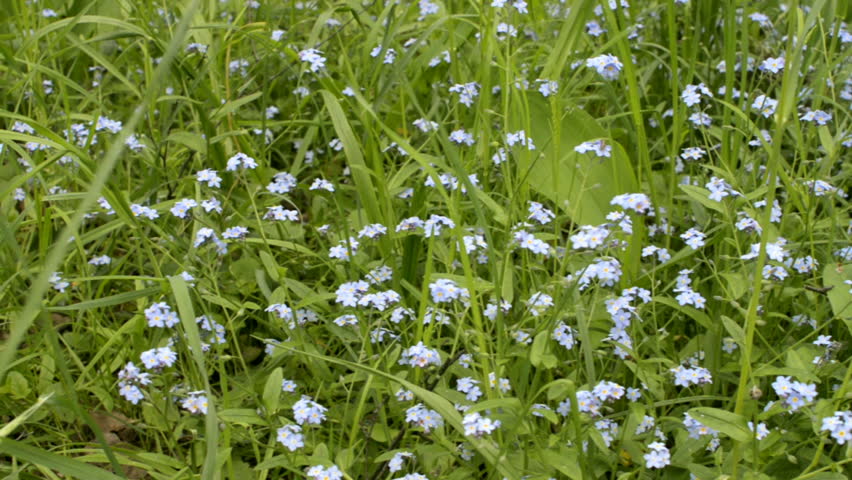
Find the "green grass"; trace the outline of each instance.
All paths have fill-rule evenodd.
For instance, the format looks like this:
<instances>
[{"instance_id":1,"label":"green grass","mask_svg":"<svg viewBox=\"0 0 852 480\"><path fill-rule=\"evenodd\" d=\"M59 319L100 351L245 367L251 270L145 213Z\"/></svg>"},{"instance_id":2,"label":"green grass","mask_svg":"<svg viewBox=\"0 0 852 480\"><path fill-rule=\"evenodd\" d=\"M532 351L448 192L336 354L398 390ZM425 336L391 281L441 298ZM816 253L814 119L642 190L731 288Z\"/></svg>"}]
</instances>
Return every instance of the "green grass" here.
<instances>
[{"instance_id":1,"label":"green grass","mask_svg":"<svg viewBox=\"0 0 852 480\"><path fill-rule=\"evenodd\" d=\"M432 479L849 478L851 446L823 427L823 419L850 410L852 317L850 219L850 55L847 2L638 1L612 11L604 1L529 2L527 14L507 3L445 1L429 16L418 2L92 2L10 1L0 32L0 160L0 478L309 479L309 468L337 466L346 479L396 479L416 472ZM281 427L300 422L293 406L304 394L328 409L322 423L301 425L303 445L292 451L276 438ZM388 305L358 293L362 305L344 305L340 285L365 279L381 265L393 269L388 279L369 288L369 293L393 292ZM131 361L151 376L134 402L121 393L119 373ZM441 364L422 369L399 362L419 342L439 355ZM405 418L417 402L438 414L445 424L428 432ZM785 377L816 394L797 409L776 388ZM570 408L599 394L606 381L642 396L592 401L596 408ZM492 433L472 437L462 424L473 411L501 424ZM435 214L448 221L440 234L396 228L407 218L434 221ZM153 327L146 309L164 301L176 315L173 327ZM145 368L143 351L169 347L177 359L165 368ZM704 368L713 381L676 386L676 368ZM586 61L605 54L621 63L620 72L609 80ZM644 193L654 212L613 205L614 196ZM437 280L451 280L462 297L445 303L434 297ZM602 261L616 262L620 275L584 283ZM751 104L761 93L778 101L774 114L763 116ZM472 82L479 88L468 107L449 87ZM606 156L577 152L575 146L601 140L612 151ZM257 160L257 169L226 170L238 152ZM319 48L326 64L316 72L302 57L308 48ZM701 84L712 92L690 107L684 89ZM515 239L526 231L549 252L533 253ZM267 188L281 171L298 182L276 193ZM222 186L212 188L195 177L203 169L217 170ZM204 228L225 240L227 253L199 240ZM184 219L169 212L183 198L198 203ZM765 59L784 56L784 69L774 74L759 68ZM681 235L693 228L705 234L703 245L693 249ZM296 211L297 221L273 221L269 207ZM553 213L546 224L531 219L531 201ZM733 192L719 200L709 198L711 178ZM450 135L459 128L473 136L473 146L458 145ZM388 461L403 450L414 454L392 473ZM512 145L506 135L521 131L536 146ZM226 239L222 233L236 225L249 229L244 239ZM358 236L365 225L387 228L377 239ZM475 380L480 396L458 390L459 379ZM832 114L823 126L805 116L812 109ZM581 247L592 226L607 241ZM553 331L570 327L570 349L560 344ZM679 158L693 146L705 150L697 162ZM265 311L274 304L286 304L293 319ZM207 400L202 412L184 403L200 394ZM318 178L332 182L334 192L310 187ZM537 295L552 302L536 311L528 303ZM686 305L684 287L707 303ZM548 79L559 83L551 96L538 91ZM139 205L156 209L159 219L138 215ZM768 435L754 435L747 422L766 426ZM665 449L664 468L653 468L659 448ZM695 114L706 113L710 126L697 127ZM689 417L714 433L699 436ZM829 191L817 196L814 181L827 182ZM338 325L343 315L355 315L355 326ZM197 319L202 315L219 326L215 333ZM283 379L297 383L295 392L281 391ZM740 228L746 216L763 232ZM510 390L489 382L489 375L509 382ZM400 388L412 392L414 400L396 399ZM667 249L667 262L645 249ZM104 254L112 259L106 266L89 263ZM222 213L201 205L213 197ZM436 122L424 132L413 121Z\"/></svg>"}]
</instances>

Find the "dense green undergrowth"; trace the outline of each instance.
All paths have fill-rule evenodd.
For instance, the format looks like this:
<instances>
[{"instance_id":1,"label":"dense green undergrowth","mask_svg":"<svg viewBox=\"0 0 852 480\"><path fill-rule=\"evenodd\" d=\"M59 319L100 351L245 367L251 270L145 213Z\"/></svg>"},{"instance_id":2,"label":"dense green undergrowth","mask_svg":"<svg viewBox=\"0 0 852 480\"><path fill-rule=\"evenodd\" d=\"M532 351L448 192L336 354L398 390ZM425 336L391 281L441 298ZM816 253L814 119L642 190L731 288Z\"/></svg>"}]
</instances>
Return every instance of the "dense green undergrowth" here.
<instances>
[{"instance_id":1,"label":"dense green undergrowth","mask_svg":"<svg viewBox=\"0 0 852 480\"><path fill-rule=\"evenodd\" d=\"M11 479L469 479L844 479L852 476L852 358L852 223L849 208L852 85L847 2L635 1L281 1L76 2L11 0L0 28L0 293L0 477Z\"/></svg>"}]
</instances>

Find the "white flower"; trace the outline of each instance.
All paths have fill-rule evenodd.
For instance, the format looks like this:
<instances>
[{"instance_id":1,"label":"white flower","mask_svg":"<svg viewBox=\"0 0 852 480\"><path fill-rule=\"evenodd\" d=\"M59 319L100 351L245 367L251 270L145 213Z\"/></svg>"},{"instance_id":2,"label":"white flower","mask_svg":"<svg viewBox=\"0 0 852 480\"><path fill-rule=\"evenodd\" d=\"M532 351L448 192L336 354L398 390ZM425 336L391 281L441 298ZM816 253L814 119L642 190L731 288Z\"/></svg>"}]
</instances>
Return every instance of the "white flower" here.
<instances>
[{"instance_id":1,"label":"white flower","mask_svg":"<svg viewBox=\"0 0 852 480\"><path fill-rule=\"evenodd\" d=\"M310 48L298 52L298 56L301 61L310 64L309 68L311 72L316 73L324 69L325 67L326 58L322 56L322 52L318 49Z\"/></svg>"}]
</instances>

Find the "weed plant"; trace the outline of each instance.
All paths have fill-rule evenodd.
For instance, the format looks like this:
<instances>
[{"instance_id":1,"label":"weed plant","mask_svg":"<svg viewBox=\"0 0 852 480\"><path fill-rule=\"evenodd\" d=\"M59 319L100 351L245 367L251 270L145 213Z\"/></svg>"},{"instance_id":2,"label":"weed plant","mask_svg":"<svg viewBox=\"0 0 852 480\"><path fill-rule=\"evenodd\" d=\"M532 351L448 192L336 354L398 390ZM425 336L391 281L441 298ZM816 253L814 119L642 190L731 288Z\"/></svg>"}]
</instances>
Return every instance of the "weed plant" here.
<instances>
[{"instance_id":1,"label":"weed plant","mask_svg":"<svg viewBox=\"0 0 852 480\"><path fill-rule=\"evenodd\" d=\"M0 25L0 340L0 476L9 479L444 479L762 479L841 480L852 477L852 252L849 198L852 139L849 12L847 1L502 0L290 1L112 1L6 0Z\"/></svg>"}]
</instances>

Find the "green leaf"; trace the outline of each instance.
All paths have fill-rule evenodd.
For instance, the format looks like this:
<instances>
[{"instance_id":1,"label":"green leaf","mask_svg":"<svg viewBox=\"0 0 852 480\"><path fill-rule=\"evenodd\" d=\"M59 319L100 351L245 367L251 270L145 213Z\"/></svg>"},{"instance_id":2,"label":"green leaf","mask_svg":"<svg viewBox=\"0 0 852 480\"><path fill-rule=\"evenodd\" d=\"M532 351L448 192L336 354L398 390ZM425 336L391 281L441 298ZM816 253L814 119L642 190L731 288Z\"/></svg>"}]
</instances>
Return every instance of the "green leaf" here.
<instances>
[{"instance_id":1,"label":"green leaf","mask_svg":"<svg viewBox=\"0 0 852 480\"><path fill-rule=\"evenodd\" d=\"M201 347L200 335L188 289L185 280L179 276L174 276L168 278L177 304L179 316L189 344L193 360L200 376L203 380L205 390L208 400L208 407L205 421L206 445L206 451L201 476L202 480L213 480L216 474L217 458L218 424L213 393L209 383L209 376L205 365L204 354Z\"/></svg>"},{"instance_id":2,"label":"green leaf","mask_svg":"<svg viewBox=\"0 0 852 480\"><path fill-rule=\"evenodd\" d=\"M797 376L799 380L803 381L820 382L819 378L812 372L812 359L815 356L806 349L801 347L794 350L787 350L786 355L786 366L799 372Z\"/></svg>"},{"instance_id":3,"label":"green leaf","mask_svg":"<svg viewBox=\"0 0 852 480\"><path fill-rule=\"evenodd\" d=\"M726 280L732 300L737 300L743 296L747 292L749 287L748 282L744 274L740 273L722 273L721 276Z\"/></svg>"},{"instance_id":4,"label":"green leaf","mask_svg":"<svg viewBox=\"0 0 852 480\"><path fill-rule=\"evenodd\" d=\"M848 480L849 477L842 473L832 472L820 472L815 474L804 477L808 480Z\"/></svg>"},{"instance_id":5,"label":"green leaf","mask_svg":"<svg viewBox=\"0 0 852 480\"><path fill-rule=\"evenodd\" d=\"M690 463L688 466L689 471L699 480L715 480L720 477L719 473L707 467L701 465Z\"/></svg>"},{"instance_id":6,"label":"green leaf","mask_svg":"<svg viewBox=\"0 0 852 480\"><path fill-rule=\"evenodd\" d=\"M255 409L226 409L218 412L219 419L228 423L232 423L242 425L267 425L267 423L264 419L260 417Z\"/></svg>"},{"instance_id":7,"label":"green leaf","mask_svg":"<svg viewBox=\"0 0 852 480\"><path fill-rule=\"evenodd\" d=\"M143 289L137 290L109 296L65 306L60 306L50 307L48 311L71 311L86 310L123 304L141 298L143 298L161 292L161 287L151 287Z\"/></svg>"},{"instance_id":8,"label":"green leaf","mask_svg":"<svg viewBox=\"0 0 852 480\"><path fill-rule=\"evenodd\" d=\"M852 286L843 282L846 280L852 280L852 264L847 264L839 265L829 262L823 270L823 282L825 287L833 287L827 293L828 298L834 315L842 319L845 323L852 333L852 294L849 293Z\"/></svg>"},{"instance_id":9,"label":"green leaf","mask_svg":"<svg viewBox=\"0 0 852 480\"><path fill-rule=\"evenodd\" d=\"M538 367L543 367L548 369L552 369L557 365L558 361L557 357L550 353L549 342L550 344L550 333L547 331L543 331L536 335L530 350L530 361L533 366Z\"/></svg>"},{"instance_id":10,"label":"green leaf","mask_svg":"<svg viewBox=\"0 0 852 480\"><path fill-rule=\"evenodd\" d=\"M0 438L5 438L15 430L19 426L25 422L29 418L48 400L53 396L55 392L50 392L50 393L39 398L35 403L22 413L16 416L13 420L9 422L0 429ZM10 374L8 379L12 379L12 374Z\"/></svg>"},{"instance_id":11,"label":"green leaf","mask_svg":"<svg viewBox=\"0 0 852 480\"><path fill-rule=\"evenodd\" d=\"M167 139L167 141L183 145L192 150L206 155L207 149L207 144L205 139L201 135L183 131L172 132Z\"/></svg>"},{"instance_id":12,"label":"green leaf","mask_svg":"<svg viewBox=\"0 0 852 480\"><path fill-rule=\"evenodd\" d=\"M278 265L273 256L264 250L260 250L259 255L262 263L268 275L276 282L280 282L280 277L278 269Z\"/></svg>"},{"instance_id":13,"label":"green leaf","mask_svg":"<svg viewBox=\"0 0 852 480\"><path fill-rule=\"evenodd\" d=\"M607 140L613 147L612 157L608 158L599 158L591 154L580 154L574 151L574 147L585 141L609 137L607 133L592 116L578 108L571 108L559 118L559 146L554 145L553 130L550 109L545 99L534 97L529 99L532 137L536 146L541 145L541 154L530 166L521 166L528 169L528 180L532 189L544 196L569 215L576 224L600 224L606 221L605 217L611 208L609 203L616 194L639 191L630 159L620 144Z\"/></svg>"},{"instance_id":14,"label":"green leaf","mask_svg":"<svg viewBox=\"0 0 852 480\"><path fill-rule=\"evenodd\" d=\"M809 373L808 371L794 368L784 367L778 367L767 365L763 365L754 370L752 375L756 377L765 376L776 376L780 375L791 376L804 379Z\"/></svg>"},{"instance_id":15,"label":"green leaf","mask_svg":"<svg viewBox=\"0 0 852 480\"><path fill-rule=\"evenodd\" d=\"M279 366L270 374L266 382L263 393L263 404L267 411L267 415L273 415L277 412L279 405L281 394L283 375L283 369Z\"/></svg>"},{"instance_id":16,"label":"green leaf","mask_svg":"<svg viewBox=\"0 0 852 480\"><path fill-rule=\"evenodd\" d=\"M819 126L817 129L819 138L821 143L827 154L828 158L832 158L834 155L836 147L836 143L829 130L827 126Z\"/></svg>"},{"instance_id":17,"label":"green leaf","mask_svg":"<svg viewBox=\"0 0 852 480\"><path fill-rule=\"evenodd\" d=\"M701 325L709 330L712 329L713 323L708 315L690 306L682 306L678 304L676 300L668 297L653 297L654 301L671 307L684 313Z\"/></svg>"},{"instance_id":18,"label":"green leaf","mask_svg":"<svg viewBox=\"0 0 852 480\"><path fill-rule=\"evenodd\" d=\"M493 217L495 221L502 225L508 225L508 216L505 210L499 205L485 192L474 186L473 192L478 199L493 213Z\"/></svg>"},{"instance_id":19,"label":"green leaf","mask_svg":"<svg viewBox=\"0 0 852 480\"><path fill-rule=\"evenodd\" d=\"M568 18L561 22L560 32L555 44L547 58L540 78L551 79L557 79L561 77L561 73L566 66L570 64L569 58L575 50L574 45L583 38L585 20L590 13L595 2L588 0L583 0L574 4L568 13Z\"/></svg>"},{"instance_id":20,"label":"green leaf","mask_svg":"<svg viewBox=\"0 0 852 480\"><path fill-rule=\"evenodd\" d=\"M239 282L250 285L254 284L255 276L255 271L260 268L260 264L253 258L249 256L245 256L231 263L229 267L229 270L234 277Z\"/></svg>"},{"instance_id":21,"label":"green leaf","mask_svg":"<svg viewBox=\"0 0 852 480\"><path fill-rule=\"evenodd\" d=\"M355 461L355 454L353 448L349 447L350 448L345 448L338 451L335 457L335 463L338 467L344 471L349 470Z\"/></svg>"},{"instance_id":22,"label":"green leaf","mask_svg":"<svg viewBox=\"0 0 852 480\"><path fill-rule=\"evenodd\" d=\"M225 103L211 115L211 120L217 120L237 110L242 106L253 101L261 96L263 92L259 91L241 98Z\"/></svg>"},{"instance_id":23,"label":"green leaf","mask_svg":"<svg viewBox=\"0 0 852 480\"><path fill-rule=\"evenodd\" d=\"M563 399L567 396L571 395L572 392L576 390L576 386L572 380L561 378L549 383L542 388L547 390L547 398L550 402L555 399Z\"/></svg>"},{"instance_id":24,"label":"green leaf","mask_svg":"<svg viewBox=\"0 0 852 480\"><path fill-rule=\"evenodd\" d=\"M498 398L479 402L471 406L467 412L471 413L489 410L495 410L502 409L506 410L511 414L520 414L523 407L519 399L512 397L508 397L506 398Z\"/></svg>"},{"instance_id":25,"label":"green leaf","mask_svg":"<svg viewBox=\"0 0 852 480\"><path fill-rule=\"evenodd\" d=\"M743 328L730 318L726 316L722 315L721 317L723 325L728 332L734 340L740 347L740 348L744 348L745 342L746 337Z\"/></svg>"},{"instance_id":26,"label":"green leaf","mask_svg":"<svg viewBox=\"0 0 852 480\"><path fill-rule=\"evenodd\" d=\"M265 460L256 466L253 470L260 471L267 470L280 467L293 467L294 465L289 456L285 454L286 455L278 455Z\"/></svg>"},{"instance_id":27,"label":"green leaf","mask_svg":"<svg viewBox=\"0 0 852 480\"><path fill-rule=\"evenodd\" d=\"M708 427L716 430L739 442L746 442L751 440L754 435L748 428L746 419L740 415L720 409L708 407L700 407L689 410L689 415L696 420Z\"/></svg>"},{"instance_id":28,"label":"green leaf","mask_svg":"<svg viewBox=\"0 0 852 480\"><path fill-rule=\"evenodd\" d=\"M574 480L582 480L582 477L577 455L576 449L572 449L565 447L561 447L558 452L550 449L541 450L540 453L543 463L554 468L563 474Z\"/></svg>"},{"instance_id":29,"label":"green leaf","mask_svg":"<svg viewBox=\"0 0 852 480\"><path fill-rule=\"evenodd\" d=\"M342 144L359 196L360 201L363 202L370 223L385 223L376 198L377 187L373 183L362 153L361 148L339 103L333 94L326 90L320 90L331 118L334 129Z\"/></svg>"},{"instance_id":30,"label":"green leaf","mask_svg":"<svg viewBox=\"0 0 852 480\"><path fill-rule=\"evenodd\" d=\"M377 442L382 443L389 443L395 438L398 433L398 431L380 423L377 423L372 426L370 433L370 438Z\"/></svg>"},{"instance_id":31,"label":"green leaf","mask_svg":"<svg viewBox=\"0 0 852 480\"><path fill-rule=\"evenodd\" d=\"M201 296L203 300L233 311L238 311L241 307L237 304L221 296L214 295L210 294L202 294Z\"/></svg>"},{"instance_id":32,"label":"green leaf","mask_svg":"<svg viewBox=\"0 0 852 480\"><path fill-rule=\"evenodd\" d=\"M31 390L29 386L29 383L25 377L20 373L16 371L10 371L6 380L7 385L12 396L17 399L22 399L28 396Z\"/></svg>"},{"instance_id":33,"label":"green leaf","mask_svg":"<svg viewBox=\"0 0 852 480\"><path fill-rule=\"evenodd\" d=\"M680 184L679 187L689 198L696 201L705 207L720 213L724 213L725 211L723 203L714 201L708 198L709 190L697 186Z\"/></svg>"},{"instance_id":34,"label":"green leaf","mask_svg":"<svg viewBox=\"0 0 852 480\"><path fill-rule=\"evenodd\" d=\"M19 459L36 465L54 470L73 478L89 480L118 480L122 478L106 471L68 457L57 455L29 445L6 438L0 438L0 451Z\"/></svg>"}]
</instances>

